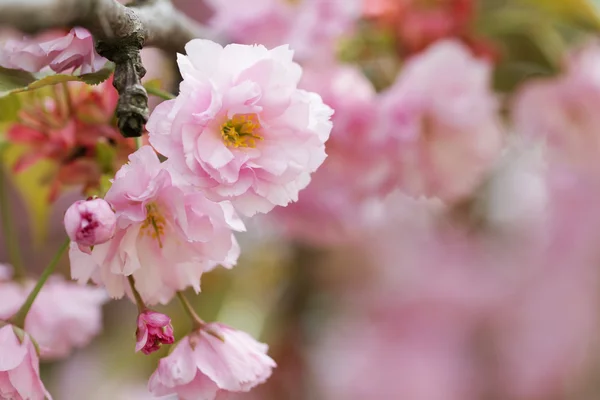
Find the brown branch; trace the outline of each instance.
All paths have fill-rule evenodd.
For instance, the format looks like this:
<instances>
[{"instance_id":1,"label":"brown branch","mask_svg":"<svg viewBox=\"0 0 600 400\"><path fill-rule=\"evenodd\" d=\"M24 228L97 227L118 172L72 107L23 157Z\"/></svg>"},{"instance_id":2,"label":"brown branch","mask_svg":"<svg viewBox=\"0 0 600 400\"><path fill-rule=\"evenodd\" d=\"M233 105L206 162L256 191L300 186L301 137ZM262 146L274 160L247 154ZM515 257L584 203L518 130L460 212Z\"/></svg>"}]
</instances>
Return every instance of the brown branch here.
<instances>
[{"instance_id":1,"label":"brown branch","mask_svg":"<svg viewBox=\"0 0 600 400\"><path fill-rule=\"evenodd\" d=\"M48 29L61 28L83 27L89 30L95 38L98 53L116 64L114 84L120 95L116 113L122 134L127 137L140 137L148 117L148 96L141 82L141 78L146 74L140 58L140 51L143 46L157 47L170 53L182 52L186 43L195 37L208 37L205 29L174 8L169 0L141 0L125 6L114 0L0 0L0 26L9 26L27 33L34 34Z\"/></svg>"}]
</instances>

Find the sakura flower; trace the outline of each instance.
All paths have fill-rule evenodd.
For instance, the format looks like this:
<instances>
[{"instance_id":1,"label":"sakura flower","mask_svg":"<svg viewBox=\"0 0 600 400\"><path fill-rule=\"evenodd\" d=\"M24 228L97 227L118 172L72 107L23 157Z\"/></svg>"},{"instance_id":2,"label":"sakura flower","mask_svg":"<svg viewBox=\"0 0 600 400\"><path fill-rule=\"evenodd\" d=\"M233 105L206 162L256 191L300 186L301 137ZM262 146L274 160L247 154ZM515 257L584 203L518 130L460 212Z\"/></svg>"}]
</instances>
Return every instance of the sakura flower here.
<instances>
[{"instance_id":1,"label":"sakura flower","mask_svg":"<svg viewBox=\"0 0 600 400\"><path fill-rule=\"evenodd\" d=\"M179 56L178 63L184 79L178 99L165 102L156 108L147 125L152 145L172 162L175 169L196 186L204 191L207 197L215 201L229 200L240 213L250 216L258 212L266 213L278 205L283 206L297 200L298 192L309 184L310 176L326 158L324 144L330 134L332 110L322 102L320 95L297 89L301 68L292 61L293 52L284 46L269 50L262 46L229 45L224 48L213 42L198 39L186 44L187 56Z\"/></svg>"},{"instance_id":2,"label":"sakura flower","mask_svg":"<svg viewBox=\"0 0 600 400\"><path fill-rule=\"evenodd\" d=\"M65 85L54 85L51 91L37 93L19 112L18 121L8 128L7 135L9 141L23 146L25 150L12 167L16 173L23 171L42 160L49 160L56 164L56 168L49 169L48 176L51 191L49 200L53 202L66 186L82 186L85 194L93 194L99 185L102 173L113 173L126 161L127 157L134 149L133 142L123 138L113 122L114 112L118 99L118 94L112 85L112 79L97 86L92 86L77 82L69 82Z\"/></svg>"},{"instance_id":3,"label":"sakura flower","mask_svg":"<svg viewBox=\"0 0 600 400\"><path fill-rule=\"evenodd\" d=\"M98 71L106 64L107 60L96 53L92 35L85 29L77 27L66 33L59 31L54 31L46 33L36 38L25 38L21 40L10 40L5 43L3 49L0 48L0 66L7 68L20 69L32 72L37 72L48 66L57 73L78 70L82 74Z\"/></svg>"},{"instance_id":4,"label":"sakura flower","mask_svg":"<svg viewBox=\"0 0 600 400\"><path fill-rule=\"evenodd\" d=\"M42 358L47 359L56 359L68 356L73 348L81 348L85 346L100 332L102 325L102 306L108 299L103 290L98 288L84 287L72 282L68 282L58 276L52 276L43 287L35 301L25 321L25 329L38 343ZM0 283L0 319L8 319L15 315L36 283L32 280L28 280L23 284L15 282Z\"/></svg>"},{"instance_id":5,"label":"sakura flower","mask_svg":"<svg viewBox=\"0 0 600 400\"><path fill-rule=\"evenodd\" d=\"M371 198L380 196L387 191L387 181L395 166L390 157L382 157L386 152L384 146L385 142L378 139L374 133L376 125L376 94L372 85L359 69L330 62L313 62L305 65L301 85L304 89L319 91L325 102L336 110L332 118L333 128L327 146L328 158L312 177L311 184L299 194L298 202L273 210L273 216L286 233L295 239L321 245L339 244L355 236L361 229L360 216Z\"/></svg>"},{"instance_id":6,"label":"sakura flower","mask_svg":"<svg viewBox=\"0 0 600 400\"><path fill-rule=\"evenodd\" d=\"M82 246L92 246L107 242L114 234L116 227L116 217L114 212L108 203L103 199L95 198L97 199L81 200L76 202L67 209L64 219L65 228L71 240Z\"/></svg>"},{"instance_id":7,"label":"sakura flower","mask_svg":"<svg viewBox=\"0 0 600 400\"><path fill-rule=\"evenodd\" d=\"M171 170L170 163L161 164L155 152L147 145L130 155L130 162L119 169L112 186L105 198L115 210L117 217L117 230L114 237L106 243L94 246L90 254L85 254L73 243L70 250L72 277L83 283L90 279L105 286L112 298L121 298L129 288L128 277L133 276L137 289L146 304L167 303L176 291L191 287L198 292L202 273L218 264L231 267L237 259L239 248L231 230L244 230L243 224L235 215L231 206L227 202L215 203L205 198L203 194L186 185L181 185L181 178Z\"/></svg>"},{"instance_id":8,"label":"sakura flower","mask_svg":"<svg viewBox=\"0 0 600 400\"><path fill-rule=\"evenodd\" d=\"M360 15L360 0L302 0L298 1L278 0L256 0L252 2L240 2L236 0L208 0L207 4L212 8L213 14L209 23L217 32L230 38L232 42L248 44L260 43L270 48L286 44L296 51L297 56L303 59L313 58L324 53L334 51L335 41L349 31Z\"/></svg>"},{"instance_id":9,"label":"sakura flower","mask_svg":"<svg viewBox=\"0 0 600 400\"><path fill-rule=\"evenodd\" d=\"M171 344L174 342L173 329L170 318L164 314L150 310L145 310L139 314L137 324L136 339L137 337L136 352L141 350L145 354L150 354L158 350L162 344Z\"/></svg>"},{"instance_id":10,"label":"sakura flower","mask_svg":"<svg viewBox=\"0 0 600 400\"><path fill-rule=\"evenodd\" d=\"M546 145L550 160L557 161L569 166L597 169L597 160L600 153L600 136L597 128L600 123L600 117L594 105L600 98L600 85L598 77L598 68L600 68L600 44L592 43L572 54L567 59L563 75L556 78L531 81L525 84L517 94L513 107L515 130L529 140L541 141Z\"/></svg>"},{"instance_id":11,"label":"sakura flower","mask_svg":"<svg viewBox=\"0 0 600 400\"><path fill-rule=\"evenodd\" d=\"M154 395L166 395L176 393L181 400L205 399L214 400L218 395L230 392L247 392L257 385L265 382L270 376L276 364L267 354L267 346L256 341L245 332L241 332L219 323L207 324L205 328L194 332L181 340L170 355L160 360L158 368L151 377L149 383L149 390Z\"/></svg>"},{"instance_id":12,"label":"sakura flower","mask_svg":"<svg viewBox=\"0 0 600 400\"><path fill-rule=\"evenodd\" d=\"M11 325L6 325L0 328L0 375L0 398L5 399L52 400L51 395L47 391L39 375L39 360L34 346L28 334L21 331L22 335L22 339L19 338L15 332L15 328Z\"/></svg>"},{"instance_id":13,"label":"sakura flower","mask_svg":"<svg viewBox=\"0 0 600 400\"><path fill-rule=\"evenodd\" d=\"M502 133L497 114L497 104L489 87L491 67L487 62L474 58L466 47L456 42L444 41L432 46L426 51L408 61L393 87L383 94L380 117L381 125L379 130L389 141L390 156L398 161L396 183L406 191L414 195L436 196L445 201L453 202L465 197L479 184L500 153L502 142Z\"/></svg>"}]
</instances>

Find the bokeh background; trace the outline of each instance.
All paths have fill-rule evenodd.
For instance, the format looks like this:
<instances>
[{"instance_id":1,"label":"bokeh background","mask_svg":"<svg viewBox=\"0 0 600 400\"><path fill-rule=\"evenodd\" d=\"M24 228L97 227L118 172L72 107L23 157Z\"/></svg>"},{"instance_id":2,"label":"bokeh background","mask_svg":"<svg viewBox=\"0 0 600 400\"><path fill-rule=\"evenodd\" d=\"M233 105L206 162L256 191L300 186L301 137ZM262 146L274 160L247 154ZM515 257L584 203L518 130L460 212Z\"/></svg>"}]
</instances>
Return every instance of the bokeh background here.
<instances>
[{"instance_id":1,"label":"bokeh background","mask_svg":"<svg viewBox=\"0 0 600 400\"><path fill-rule=\"evenodd\" d=\"M291 400L600 400L600 45L600 0L175 0L177 7L205 24L220 42L264 43L268 47L289 43L306 71L301 85L320 94L336 111L328 159L294 205L248 221L248 232L240 235L242 257L234 270L216 269L202 277L202 293L192 301L204 320L217 320L246 331L270 346L269 354L279 364L270 381L239 399ZM57 400L153 399L145 390L146 381L169 346L150 356L134 353L137 309L124 299L106 304L103 331L93 344L64 361L42 364L42 377ZM48 159L18 173L12 168L24 148L17 146L3 159L5 187L12 206L15 236L28 269L39 272L65 238L61 219L67 207L82 195L79 186L65 188L49 203L47 175L56 166ZM178 80L174 61L149 48L143 51L148 81L176 93ZM188 321L177 303L157 309L172 316L177 339L188 331ZM468 61L431 53L449 41L460 48ZM404 134L418 137L405 149L394 151ZM5 240L0 240L0 262L9 260ZM421 150L433 158L432 165L423 160ZM60 272L70 275L65 257Z\"/></svg>"}]
</instances>

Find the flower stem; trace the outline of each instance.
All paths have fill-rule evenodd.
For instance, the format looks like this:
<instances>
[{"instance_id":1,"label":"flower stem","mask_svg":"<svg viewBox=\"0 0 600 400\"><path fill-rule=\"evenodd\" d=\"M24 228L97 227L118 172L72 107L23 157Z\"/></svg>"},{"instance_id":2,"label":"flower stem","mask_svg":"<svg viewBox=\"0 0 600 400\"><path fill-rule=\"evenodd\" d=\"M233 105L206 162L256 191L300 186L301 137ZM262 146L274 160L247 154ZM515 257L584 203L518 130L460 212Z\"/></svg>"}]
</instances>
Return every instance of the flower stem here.
<instances>
[{"instance_id":1,"label":"flower stem","mask_svg":"<svg viewBox=\"0 0 600 400\"><path fill-rule=\"evenodd\" d=\"M176 98L176 96L170 93L159 88L157 88L153 86L146 86L145 88L148 93L148 94L153 95L160 98L164 100L171 100Z\"/></svg>"},{"instance_id":2,"label":"flower stem","mask_svg":"<svg viewBox=\"0 0 600 400\"><path fill-rule=\"evenodd\" d=\"M2 219L2 228L5 241L6 249L9 255L9 260L13 267L14 271L14 277L17 281L23 279L26 275L17 238L17 233L13 223L11 208L9 200L7 190L6 173L0 165L0 216ZM1 148L0 152L4 152Z\"/></svg>"},{"instance_id":3,"label":"flower stem","mask_svg":"<svg viewBox=\"0 0 600 400\"><path fill-rule=\"evenodd\" d=\"M60 259L69 246L71 240L67 239L59 249L53 258L43 271L35 286L21 307L12 319L12 324L20 328L24 328L24 323L27 315L30 310L32 305L46 281L54 271Z\"/></svg>"},{"instance_id":4,"label":"flower stem","mask_svg":"<svg viewBox=\"0 0 600 400\"><path fill-rule=\"evenodd\" d=\"M128 281L130 286L136 303L138 308L138 310L140 313L144 311L147 308L141 296L135 287L135 281L132 275L128 275Z\"/></svg>"},{"instance_id":5,"label":"flower stem","mask_svg":"<svg viewBox=\"0 0 600 400\"><path fill-rule=\"evenodd\" d=\"M140 137L136 137L135 140L136 149L140 149L143 145L143 139L141 135Z\"/></svg>"},{"instance_id":6,"label":"flower stem","mask_svg":"<svg viewBox=\"0 0 600 400\"><path fill-rule=\"evenodd\" d=\"M193 328L194 330L203 328L205 325L204 321L199 317L188 300L183 294L183 293L178 291L177 296L181 303L184 310L189 317L192 322Z\"/></svg>"}]
</instances>

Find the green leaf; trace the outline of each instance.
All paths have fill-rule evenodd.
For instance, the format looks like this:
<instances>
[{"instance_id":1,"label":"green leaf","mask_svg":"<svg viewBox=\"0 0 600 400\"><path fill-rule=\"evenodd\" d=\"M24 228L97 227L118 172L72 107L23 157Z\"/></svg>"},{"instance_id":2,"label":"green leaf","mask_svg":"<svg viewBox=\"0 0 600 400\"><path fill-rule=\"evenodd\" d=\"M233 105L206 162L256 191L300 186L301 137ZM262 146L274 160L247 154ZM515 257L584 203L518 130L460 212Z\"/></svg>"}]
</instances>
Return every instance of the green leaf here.
<instances>
[{"instance_id":1,"label":"green leaf","mask_svg":"<svg viewBox=\"0 0 600 400\"><path fill-rule=\"evenodd\" d=\"M584 29L588 29L596 31L600 31L600 16L594 4L588 0L519 0L525 4L531 4L554 18L568 23L577 25Z\"/></svg>"},{"instance_id":2,"label":"green leaf","mask_svg":"<svg viewBox=\"0 0 600 400\"><path fill-rule=\"evenodd\" d=\"M32 74L24 71L0 68L0 98L10 94L34 90L44 87L66 82L74 81L83 82L92 85L96 85L102 83L110 77L114 70L114 64L109 63L103 68L96 72L77 76L75 75L56 74L52 75L42 74Z\"/></svg>"},{"instance_id":3,"label":"green leaf","mask_svg":"<svg viewBox=\"0 0 600 400\"><path fill-rule=\"evenodd\" d=\"M18 113L21 107L21 102L17 95L11 95L0 98L0 132L3 124L13 122L17 119Z\"/></svg>"},{"instance_id":4,"label":"green leaf","mask_svg":"<svg viewBox=\"0 0 600 400\"><path fill-rule=\"evenodd\" d=\"M36 79L34 75L30 73L25 71L9 69L0 67L0 95L3 93L10 93L11 91L20 89L27 86L35 81Z\"/></svg>"}]
</instances>

